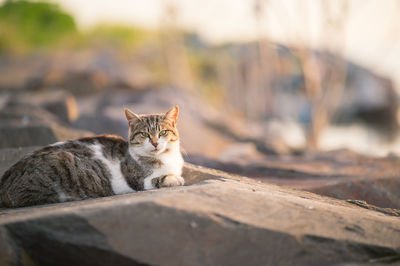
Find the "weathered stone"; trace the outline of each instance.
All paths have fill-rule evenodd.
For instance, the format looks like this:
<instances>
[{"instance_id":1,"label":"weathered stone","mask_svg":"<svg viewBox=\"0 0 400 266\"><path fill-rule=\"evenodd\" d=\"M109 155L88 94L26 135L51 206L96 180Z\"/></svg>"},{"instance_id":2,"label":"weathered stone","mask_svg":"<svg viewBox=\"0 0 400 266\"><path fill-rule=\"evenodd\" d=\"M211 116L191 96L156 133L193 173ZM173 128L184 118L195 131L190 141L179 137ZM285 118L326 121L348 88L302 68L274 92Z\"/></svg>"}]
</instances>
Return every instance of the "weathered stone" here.
<instances>
[{"instance_id":1,"label":"weathered stone","mask_svg":"<svg viewBox=\"0 0 400 266\"><path fill-rule=\"evenodd\" d=\"M399 158L395 157L375 158L364 156L351 152L342 150L328 153L323 153L307 154L300 156L269 156L261 160L250 162L246 164L233 162L224 162L212 159L199 155L191 155L184 158L188 161L192 163L250 177L262 181L304 190L340 199L364 200L370 204L385 208L395 208L400 209L400 180L399 176L400 170Z\"/></svg>"},{"instance_id":2,"label":"weathered stone","mask_svg":"<svg viewBox=\"0 0 400 266\"><path fill-rule=\"evenodd\" d=\"M69 92L64 90L58 89L49 90L30 92L26 92L17 94L13 94L8 101L8 105L12 105L27 106L31 105L39 107L49 111L52 115L56 117L62 121L67 123L75 121L79 117L79 112L76 100L74 96Z\"/></svg>"},{"instance_id":3,"label":"weathered stone","mask_svg":"<svg viewBox=\"0 0 400 266\"><path fill-rule=\"evenodd\" d=\"M40 146L45 145L56 142L58 140L54 134L53 130L49 127L41 125L33 125L31 126L0 126L0 148L11 147L36 146Z\"/></svg>"},{"instance_id":4,"label":"weathered stone","mask_svg":"<svg viewBox=\"0 0 400 266\"><path fill-rule=\"evenodd\" d=\"M343 180L334 184L322 184L318 187L310 188L306 190L312 192L319 194L342 199L351 199L362 200L377 206L389 208L396 208L400 210L400 179L398 175L396 176L385 176L369 178L349 178L349 180Z\"/></svg>"},{"instance_id":5,"label":"weathered stone","mask_svg":"<svg viewBox=\"0 0 400 266\"><path fill-rule=\"evenodd\" d=\"M0 110L0 148L5 148L29 146L38 146L50 144L58 141L62 141L70 139L74 139L91 135L92 133L82 130L78 130L71 128L49 112L36 106L22 105L14 103Z\"/></svg>"},{"instance_id":6,"label":"weathered stone","mask_svg":"<svg viewBox=\"0 0 400 266\"><path fill-rule=\"evenodd\" d=\"M0 222L1 264L30 262L39 265L180 265L320 265L400 262L400 225L399 218L366 209L338 200L258 182L253 180L186 164L184 176L192 186L179 187L141 192L83 201L17 209L5 209L0 212Z\"/></svg>"}]
</instances>

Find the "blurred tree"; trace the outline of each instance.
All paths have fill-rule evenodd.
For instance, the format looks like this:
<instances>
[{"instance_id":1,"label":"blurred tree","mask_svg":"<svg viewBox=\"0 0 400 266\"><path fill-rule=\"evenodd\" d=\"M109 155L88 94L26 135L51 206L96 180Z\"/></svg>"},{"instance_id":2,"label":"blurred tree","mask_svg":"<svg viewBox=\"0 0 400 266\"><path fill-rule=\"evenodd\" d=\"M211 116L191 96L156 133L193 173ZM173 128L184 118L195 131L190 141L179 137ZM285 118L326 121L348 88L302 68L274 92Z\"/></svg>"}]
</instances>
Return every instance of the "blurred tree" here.
<instances>
[{"instance_id":1,"label":"blurred tree","mask_svg":"<svg viewBox=\"0 0 400 266\"><path fill-rule=\"evenodd\" d=\"M93 48L108 48L112 47L113 49L117 48L121 52L134 51L144 42L151 36L151 31L128 25L108 24L101 24L91 29L81 36L81 45Z\"/></svg>"},{"instance_id":2,"label":"blurred tree","mask_svg":"<svg viewBox=\"0 0 400 266\"><path fill-rule=\"evenodd\" d=\"M318 62L315 63L315 59L313 54L309 52L309 49L299 49L298 56L303 66L303 70L305 81L305 85L311 104L312 111L311 116L311 123L309 127L307 142L309 148L317 150L319 138L321 131L329 125L335 113L346 86L346 73L347 75L346 62L344 59L345 41L346 28L349 16L349 3L345 0L332 3L325 1L320 2L320 9L324 19L322 26L324 30L321 37L329 41L327 48L328 51L337 55L335 63L328 58L320 57ZM309 67L311 61L311 70Z\"/></svg>"},{"instance_id":3,"label":"blurred tree","mask_svg":"<svg viewBox=\"0 0 400 266\"><path fill-rule=\"evenodd\" d=\"M171 86L179 88L193 91L195 86L194 85L193 76L187 56L187 53L185 49L183 37L183 32L177 27L178 14L178 10L173 1L167 1L165 5L165 11L163 15L160 30L161 43L162 43L164 55L166 63L166 67L168 74L169 82Z\"/></svg>"},{"instance_id":4,"label":"blurred tree","mask_svg":"<svg viewBox=\"0 0 400 266\"><path fill-rule=\"evenodd\" d=\"M350 7L347 0L333 1L321 1L313 3L313 7L319 8L322 19L320 39L325 40L326 44L325 49L327 53L336 55L336 59L334 62L330 56L323 56L312 49L311 41L306 36L311 37L311 25L307 24L307 18L302 21L309 33L303 36L300 32L293 31L293 27L296 30L293 14L286 5L280 4L281 9L286 9L286 14L285 19L281 21L281 25L286 32L288 43L293 43L295 46L290 46L290 50L296 57L302 69L302 73L304 80L304 87L310 106L310 122L307 129L307 147L310 149L317 149L320 135L323 130L329 125L335 113L346 86L346 77L347 71L344 57L346 29L348 22ZM309 4L298 3L296 12L303 14L305 19L313 11Z\"/></svg>"},{"instance_id":5,"label":"blurred tree","mask_svg":"<svg viewBox=\"0 0 400 266\"><path fill-rule=\"evenodd\" d=\"M269 40L265 38L262 26L265 14L264 9L266 4L268 4L268 0L255 0L253 4L253 12L255 20L257 36L256 41L257 41L258 59L256 63L257 65L255 69L258 73L255 76L256 80L253 86L256 90L254 99L258 99L256 103L250 101L247 105L256 107L255 112L256 115L252 114L254 118L263 118L267 115L272 115L273 105L271 90L271 78L274 74L274 66L276 63L276 58L272 44ZM249 115L251 112L248 112Z\"/></svg>"},{"instance_id":6,"label":"blurred tree","mask_svg":"<svg viewBox=\"0 0 400 266\"><path fill-rule=\"evenodd\" d=\"M31 49L44 48L58 41L62 38L71 33L75 33L77 30L76 24L72 16L65 12L57 5L52 3L42 2L14 1L8 0L0 8L0 51L12 51L17 52Z\"/></svg>"}]
</instances>

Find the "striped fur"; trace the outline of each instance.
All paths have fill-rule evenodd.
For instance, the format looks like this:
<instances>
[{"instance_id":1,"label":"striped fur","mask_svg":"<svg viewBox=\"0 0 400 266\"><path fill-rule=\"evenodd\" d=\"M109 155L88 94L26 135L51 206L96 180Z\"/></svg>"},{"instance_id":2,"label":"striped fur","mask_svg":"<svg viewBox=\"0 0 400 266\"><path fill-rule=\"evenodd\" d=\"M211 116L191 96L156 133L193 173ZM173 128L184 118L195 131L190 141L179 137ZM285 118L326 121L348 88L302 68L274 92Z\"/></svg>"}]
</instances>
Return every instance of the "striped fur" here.
<instances>
[{"instance_id":1,"label":"striped fur","mask_svg":"<svg viewBox=\"0 0 400 266\"><path fill-rule=\"evenodd\" d=\"M181 175L183 161L179 147L179 136L176 127L176 117L179 110L175 107L163 115L137 115L129 111L125 111L129 124L129 142L118 136L103 135L65 142L56 143L42 148L23 158L6 171L0 180L0 205L4 207L18 207L70 201L114 195L167 186L183 185L184 181ZM160 132L166 130L166 134L160 137ZM148 137L144 137L144 133L148 134Z\"/></svg>"}]
</instances>

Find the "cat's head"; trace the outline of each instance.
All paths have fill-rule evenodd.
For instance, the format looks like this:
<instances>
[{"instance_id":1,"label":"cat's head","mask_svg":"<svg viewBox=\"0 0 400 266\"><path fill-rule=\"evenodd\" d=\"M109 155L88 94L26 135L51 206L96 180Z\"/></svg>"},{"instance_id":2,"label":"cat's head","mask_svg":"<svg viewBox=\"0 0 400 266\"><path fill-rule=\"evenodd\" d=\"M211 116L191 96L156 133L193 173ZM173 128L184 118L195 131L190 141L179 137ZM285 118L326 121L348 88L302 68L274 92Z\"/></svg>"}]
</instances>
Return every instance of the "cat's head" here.
<instances>
[{"instance_id":1,"label":"cat's head","mask_svg":"<svg viewBox=\"0 0 400 266\"><path fill-rule=\"evenodd\" d=\"M179 148L179 138L178 131L176 127L178 115L178 107L176 105L164 114L153 114L139 115L126 108L125 109L125 114L129 124L129 134L128 139L131 150L136 154L143 156L155 156L167 152L173 149Z\"/></svg>"}]
</instances>

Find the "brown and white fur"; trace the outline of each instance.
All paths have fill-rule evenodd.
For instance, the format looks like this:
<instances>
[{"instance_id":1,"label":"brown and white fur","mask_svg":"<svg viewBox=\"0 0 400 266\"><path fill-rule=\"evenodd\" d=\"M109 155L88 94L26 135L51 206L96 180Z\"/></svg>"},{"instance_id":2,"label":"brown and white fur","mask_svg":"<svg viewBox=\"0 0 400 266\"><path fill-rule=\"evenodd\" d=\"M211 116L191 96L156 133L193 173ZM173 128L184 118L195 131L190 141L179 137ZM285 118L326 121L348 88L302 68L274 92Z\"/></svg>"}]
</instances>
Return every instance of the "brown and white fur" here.
<instances>
[{"instance_id":1,"label":"brown and white fur","mask_svg":"<svg viewBox=\"0 0 400 266\"><path fill-rule=\"evenodd\" d=\"M157 188L183 185L185 180L181 177L183 164L183 160L180 151L179 133L176 127L178 114L178 107L176 106L164 114L137 115L125 107L125 114L129 124L129 137L128 142L118 136L104 135L57 143L42 148L23 158L6 171L0 180L0 207L18 207L42 204L62 202L107 196Z\"/></svg>"}]
</instances>

